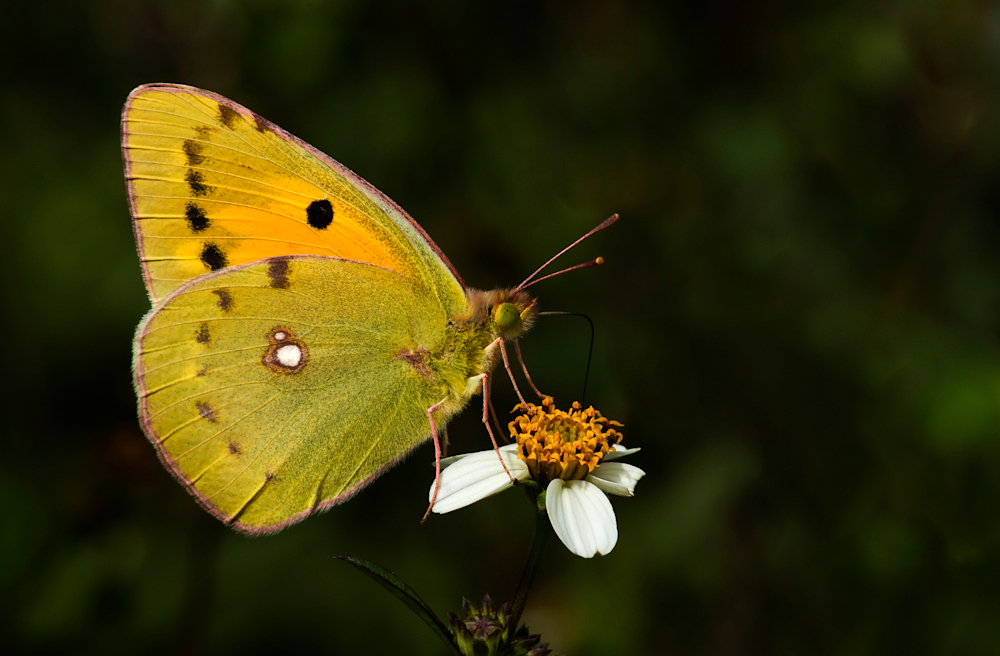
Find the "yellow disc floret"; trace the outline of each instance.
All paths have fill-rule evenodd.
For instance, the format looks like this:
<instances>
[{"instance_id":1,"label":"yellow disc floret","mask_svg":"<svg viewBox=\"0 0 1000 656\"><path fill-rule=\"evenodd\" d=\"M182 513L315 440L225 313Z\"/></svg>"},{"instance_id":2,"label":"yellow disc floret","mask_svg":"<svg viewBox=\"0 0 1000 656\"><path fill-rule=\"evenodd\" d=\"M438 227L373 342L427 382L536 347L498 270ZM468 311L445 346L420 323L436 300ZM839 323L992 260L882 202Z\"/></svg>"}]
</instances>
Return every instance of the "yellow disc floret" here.
<instances>
[{"instance_id":1,"label":"yellow disc floret","mask_svg":"<svg viewBox=\"0 0 1000 656\"><path fill-rule=\"evenodd\" d=\"M533 479L544 486L553 479L576 480L583 479L598 466L614 445L621 441L623 435L612 426L623 426L619 422L607 419L592 407L582 409L578 402L574 402L570 411L554 409L552 398L546 397L540 407L529 403L526 410L520 403L514 410L522 410L522 414L509 423L510 434L518 443L518 457L526 463Z\"/></svg>"}]
</instances>

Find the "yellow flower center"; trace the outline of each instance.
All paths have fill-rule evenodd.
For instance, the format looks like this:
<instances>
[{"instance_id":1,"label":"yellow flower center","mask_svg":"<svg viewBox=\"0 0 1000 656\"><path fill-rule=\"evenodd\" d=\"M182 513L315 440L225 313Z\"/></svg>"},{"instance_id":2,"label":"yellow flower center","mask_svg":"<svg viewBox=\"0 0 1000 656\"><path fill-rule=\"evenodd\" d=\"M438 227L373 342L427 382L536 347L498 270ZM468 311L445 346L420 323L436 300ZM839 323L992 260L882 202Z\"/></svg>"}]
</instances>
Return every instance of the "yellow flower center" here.
<instances>
[{"instance_id":1,"label":"yellow flower center","mask_svg":"<svg viewBox=\"0 0 1000 656\"><path fill-rule=\"evenodd\" d=\"M529 403L526 410L520 403L514 410L522 410L522 414L509 423L510 436L518 443L518 457L525 462L533 479L544 486L553 479L576 480L583 479L598 466L614 445L621 441L623 435L613 428L622 424L604 417L592 407L584 409L576 401L568 412L554 408L552 398L545 397L540 407Z\"/></svg>"}]
</instances>

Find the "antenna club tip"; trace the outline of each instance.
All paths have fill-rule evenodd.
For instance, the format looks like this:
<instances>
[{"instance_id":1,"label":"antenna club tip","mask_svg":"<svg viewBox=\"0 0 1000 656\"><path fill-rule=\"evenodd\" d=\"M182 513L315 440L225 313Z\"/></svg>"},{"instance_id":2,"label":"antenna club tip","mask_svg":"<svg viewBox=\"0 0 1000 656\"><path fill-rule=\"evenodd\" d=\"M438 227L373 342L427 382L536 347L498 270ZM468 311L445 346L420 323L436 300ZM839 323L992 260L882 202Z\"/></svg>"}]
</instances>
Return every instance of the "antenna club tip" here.
<instances>
[{"instance_id":1,"label":"antenna club tip","mask_svg":"<svg viewBox=\"0 0 1000 656\"><path fill-rule=\"evenodd\" d=\"M594 260L594 261L596 265L602 265L605 261L603 257L599 256Z\"/></svg>"},{"instance_id":2,"label":"antenna club tip","mask_svg":"<svg viewBox=\"0 0 1000 656\"><path fill-rule=\"evenodd\" d=\"M615 223L619 220L619 213L614 213L606 219L596 228L590 233L589 232L587 236L610 226Z\"/></svg>"}]
</instances>

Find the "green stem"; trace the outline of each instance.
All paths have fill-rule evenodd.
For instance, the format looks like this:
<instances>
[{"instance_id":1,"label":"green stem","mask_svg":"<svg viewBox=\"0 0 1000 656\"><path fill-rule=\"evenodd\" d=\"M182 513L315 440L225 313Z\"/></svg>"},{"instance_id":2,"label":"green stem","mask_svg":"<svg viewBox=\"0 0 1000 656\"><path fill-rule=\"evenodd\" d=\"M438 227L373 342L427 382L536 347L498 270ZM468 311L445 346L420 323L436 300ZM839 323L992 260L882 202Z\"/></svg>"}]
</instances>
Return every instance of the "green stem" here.
<instances>
[{"instance_id":1,"label":"green stem","mask_svg":"<svg viewBox=\"0 0 1000 656\"><path fill-rule=\"evenodd\" d=\"M527 600L529 592L552 530L545 507L545 496L544 492L538 496L536 503L537 509L531 547L529 554L513 597L511 615L508 624L512 632L516 631Z\"/></svg>"}]
</instances>

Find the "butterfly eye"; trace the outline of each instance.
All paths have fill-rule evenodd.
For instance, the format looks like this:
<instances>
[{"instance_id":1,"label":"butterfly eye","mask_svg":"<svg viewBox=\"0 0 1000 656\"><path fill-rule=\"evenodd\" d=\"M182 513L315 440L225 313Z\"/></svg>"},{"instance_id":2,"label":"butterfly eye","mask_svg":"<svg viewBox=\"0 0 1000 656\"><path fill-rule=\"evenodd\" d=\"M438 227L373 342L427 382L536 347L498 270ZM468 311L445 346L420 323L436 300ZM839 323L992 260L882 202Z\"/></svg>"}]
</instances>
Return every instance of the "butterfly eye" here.
<instances>
[{"instance_id":1,"label":"butterfly eye","mask_svg":"<svg viewBox=\"0 0 1000 656\"><path fill-rule=\"evenodd\" d=\"M495 307L494 314L494 320L496 324L498 334L505 337L514 336L520 332L521 324L521 319L519 310L513 303L505 302Z\"/></svg>"}]
</instances>

